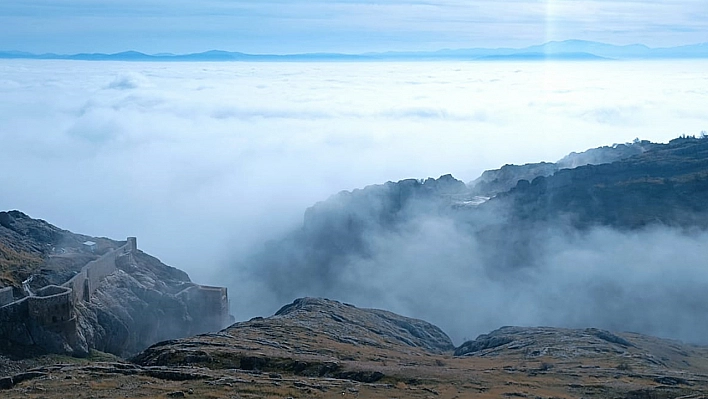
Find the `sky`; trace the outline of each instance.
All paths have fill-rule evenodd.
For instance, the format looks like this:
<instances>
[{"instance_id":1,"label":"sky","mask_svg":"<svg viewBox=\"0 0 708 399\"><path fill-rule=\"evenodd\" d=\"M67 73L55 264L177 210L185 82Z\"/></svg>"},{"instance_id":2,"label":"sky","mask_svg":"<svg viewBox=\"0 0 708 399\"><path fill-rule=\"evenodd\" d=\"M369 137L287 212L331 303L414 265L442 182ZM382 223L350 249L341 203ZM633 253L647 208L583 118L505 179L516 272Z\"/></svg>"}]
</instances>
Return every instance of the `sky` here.
<instances>
[{"instance_id":1,"label":"sky","mask_svg":"<svg viewBox=\"0 0 708 399\"><path fill-rule=\"evenodd\" d=\"M3 0L0 4L0 49L43 53L116 52L134 50L149 53L190 53L214 49L261 54L265 53L280 54L314 52L357 53L387 51L427 51L447 48L496 47L522 47L557 40L573 39L599 41L617 45L640 43L655 48L708 42L708 3L704 0L621 1L615 0L377 0L314 0L208 0L202 1L168 0Z\"/></svg>"}]
</instances>

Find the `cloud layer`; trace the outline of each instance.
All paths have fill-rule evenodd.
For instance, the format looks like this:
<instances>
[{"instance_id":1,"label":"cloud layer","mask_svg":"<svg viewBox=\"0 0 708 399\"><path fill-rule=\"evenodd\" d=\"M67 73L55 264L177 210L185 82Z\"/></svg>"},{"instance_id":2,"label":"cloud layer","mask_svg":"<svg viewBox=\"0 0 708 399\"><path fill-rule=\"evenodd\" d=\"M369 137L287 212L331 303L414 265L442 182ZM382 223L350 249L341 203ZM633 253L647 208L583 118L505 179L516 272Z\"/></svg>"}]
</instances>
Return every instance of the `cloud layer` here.
<instances>
[{"instance_id":1,"label":"cloud layer","mask_svg":"<svg viewBox=\"0 0 708 399\"><path fill-rule=\"evenodd\" d=\"M708 233L688 233L670 229L652 229L628 233L600 228L585 232L570 232L566 225L528 231L531 250L519 265L503 268L498 258L515 249L509 242L481 240L479 235L446 218L426 215L413 219L400 229L393 232L372 231L366 233L368 248L365 256L353 255L327 269L325 282L317 285L306 272L311 267L296 260L301 252L291 248L288 252L294 259L288 266L293 269L280 278L272 274L283 271L269 264L255 264L250 272L230 276L250 283L233 296L249 310L259 309L267 314L293 298L306 295L328 297L365 307L382 308L435 323L448 333L456 344L506 325L581 328L592 327L620 331L630 331L703 344L708 343L704 334L708 322L701 316L708 311L708 304L703 293L708 280L704 258Z\"/></svg>"},{"instance_id":2,"label":"cloud layer","mask_svg":"<svg viewBox=\"0 0 708 399\"><path fill-rule=\"evenodd\" d=\"M305 208L339 191L392 180L451 174L468 182L485 170L509 163L553 161L570 152L640 138L663 142L680 134L696 134L708 128L708 119L702 106L708 102L708 66L705 62L509 63L131 63L51 61L5 61L0 64L0 185L0 209L18 209L75 232L119 238L137 234L141 248L205 283L220 284L225 280L221 274L233 258L301 223ZM236 279L230 286L234 295L245 288ZM252 316L248 311L236 310L241 317Z\"/></svg>"}]
</instances>

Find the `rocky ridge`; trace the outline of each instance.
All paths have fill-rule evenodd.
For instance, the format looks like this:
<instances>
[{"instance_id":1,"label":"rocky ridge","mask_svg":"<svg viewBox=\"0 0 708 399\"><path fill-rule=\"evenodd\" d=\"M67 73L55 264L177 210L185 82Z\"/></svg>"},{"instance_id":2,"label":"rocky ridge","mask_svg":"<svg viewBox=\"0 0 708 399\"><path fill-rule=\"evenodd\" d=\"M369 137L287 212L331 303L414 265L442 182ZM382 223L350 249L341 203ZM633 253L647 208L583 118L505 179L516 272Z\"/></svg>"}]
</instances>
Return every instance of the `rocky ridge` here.
<instances>
[{"instance_id":1,"label":"rocky ridge","mask_svg":"<svg viewBox=\"0 0 708 399\"><path fill-rule=\"evenodd\" d=\"M657 148L657 144L646 141L641 141L637 139L633 143L617 144L590 149L579 153L573 152L555 162L543 162L520 165L507 164L498 169L484 171L481 176L467 184L474 194L491 197L499 193L505 192L515 187L518 181L523 180L531 181L538 177L548 177L562 169L573 169L581 166L605 164L623 160L643 153L650 150Z\"/></svg>"},{"instance_id":2,"label":"rocky ridge","mask_svg":"<svg viewBox=\"0 0 708 399\"><path fill-rule=\"evenodd\" d=\"M375 309L362 309L335 301L315 298L301 298L284 307L273 316L237 323L219 332L155 344L128 362L75 360L42 364L0 372L0 388L6 398L41 397L58 398L70 395L77 398L158 397L232 397L250 398L271 397L312 398L356 397L377 398L405 397L410 398L510 397L531 398L629 398L636 399L703 398L708 392L708 349L632 333L620 333L594 329L504 327L455 348L438 328L426 322Z\"/></svg>"},{"instance_id":3,"label":"rocky ridge","mask_svg":"<svg viewBox=\"0 0 708 399\"><path fill-rule=\"evenodd\" d=\"M218 290L213 288L205 290L190 281L189 276L181 270L162 264L159 260L135 248L125 252L126 242L76 234L58 228L42 220L33 219L19 211L0 212L0 290L3 294L0 316L0 354L16 357L24 357L47 353L64 353L87 357L91 348L123 356L134 354L155 342L220 329L227 321L215 319L210 301L220 301ZM87 292L69 302L47 306L61 307L61 317L48 315L43 319L38 309L30 311L26 318L22 316L24 302L47 286L53 286L54 293L68 288L59 288L76 276L81 277L84 267L99 261L105 277L91 280L90 298ZM81 279L79 288L85 287Z\"/></svg>"},{"instance_id":4,"label":"rocky ridge","mask_svg":"<svg viewBox=\"0 0 708 399\"><path fill-rule=\"evenodd\" d=\"M309 376L344 378L373 382L384 375L378 370L363 371L355 366L358 362L387 354L394 356L401 354L424 356L451 352L455 347L446 334L437 327L423 321L404 317L382 310L362 309L335 301L313 298L301 298L280 309L274 316L236 323L218 333L155 344L131 360L143 366L194 365L212 368L231 368L279 372L286 371Z\"/></svg>"}]
</instances>

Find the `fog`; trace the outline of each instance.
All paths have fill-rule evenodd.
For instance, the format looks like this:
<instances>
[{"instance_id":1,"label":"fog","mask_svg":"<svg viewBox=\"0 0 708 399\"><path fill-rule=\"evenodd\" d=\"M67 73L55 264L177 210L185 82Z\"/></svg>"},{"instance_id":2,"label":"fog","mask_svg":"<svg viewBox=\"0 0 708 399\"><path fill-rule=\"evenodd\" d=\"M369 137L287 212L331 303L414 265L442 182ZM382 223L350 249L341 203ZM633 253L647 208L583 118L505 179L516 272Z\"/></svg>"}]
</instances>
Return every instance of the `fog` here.
<instances>
[{"instance_id":1,"label":"fog","mask_svg":"<svg viewBox=\"0 0 708 399\"><path fill-rule=\"evenodd\" d=\"M265 313L290 299L306 295L328 297L363 307L384 308L401 314L423 319L441 327L458 344L505 325L583 328L589 327L638 332L695 343L708 344L704 332L708 327L708 321L703 316L708 310L705 288L708 283L705 256L708 250L708 232L691 232L655 227L632 232L622 232L606 228L596 228L581 232L561 223L543 226L512 237L491 242L485 240L483 228L465 228L453 219L420 214L393 231L373 228L366 231L366 250L327 262L328 255L307 255L302 248L287 248L281 259L265 256L266 262L250 264L253 269L239 276L253 283L249 288L234 294L246 305ZM312 279L314 269L323 278L319 281ZM525 243L512 242L516 237Z\"/></svg>"},{"instance_id":2,"label":"fog","mask_svg":"<svg viewBox=\"0 0 708 399\"><path fill-rule=\"evenodd\" d=\"M639 138L664 142L681 134L697 134L708 127L707 61L556 63L138 63L17 60L0 62L0 210L16 209L75 232L118 239L137 235L139 248L186 272L199 283L230 286L233 313L240 319L275 310L275 299L245 272L234 268L247 254L300 225L306 208L337 192L405 178L422 178L450 173L464 181L474 180L482 171L510 163L555 161L570 152ZM704 301L691 302L691 295L706 279L697 258L705 238L660 230L625 234L600 230L581 237L549 236L541 266L525 271L527 278L509 282L460 276L477 276L484 265L476 263L476 244L444 220L433 219L411 227L411 231L394 237L377 237L377 256L346 270L337 282L360 291L339 293L357 305L385 308L437 323L457 340L506 324L580 325L600 321L608 327L623 326L689 339L684 326L702 327L686 321L691 313L675 313L674 303L705 310ZM646 309L636 321L599 317L615 307ZM444 256L434 268L420 252ZM615 276L632 283L617 289ZM666 239L677 245L645 245ZM671 282L685 283L675 296ZM652 298L647 291L666 294Z\"/></svg>"}]
</instances>

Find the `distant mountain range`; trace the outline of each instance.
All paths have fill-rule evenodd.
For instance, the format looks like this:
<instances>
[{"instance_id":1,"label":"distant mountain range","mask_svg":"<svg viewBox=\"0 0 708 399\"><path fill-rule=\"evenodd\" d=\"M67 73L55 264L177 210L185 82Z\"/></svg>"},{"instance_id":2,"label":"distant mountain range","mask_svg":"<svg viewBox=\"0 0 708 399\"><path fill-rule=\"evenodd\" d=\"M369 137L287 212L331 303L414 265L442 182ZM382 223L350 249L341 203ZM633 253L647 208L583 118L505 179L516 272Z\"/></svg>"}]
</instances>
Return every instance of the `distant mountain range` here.
<instances>
[{"instance_id":1,"label":"distant mountain range","mask_svg":"<svg viewBox=\"0 0 708 399\"><path fill-rule=\"evenodd\" d=\"M0 59L23 59L107 61L280 61L373 61L468 60L483 61L523 60L622 60L645 59L708 59L708 42L699 44L664 48L652 48L639 44L619 46L597 42L577 40L551 41L545 44L521 48L476 48L452 50L448 49L429 52L388 52L356 54L322 53L287 54L283 55L271 54L251 54L214 50L199 53L181 54L162 53L157 55L131 51L110 54L100 53L56 54L52 53L38 54L16 51L0 51Z\"/></svg>"}]
</instances>

